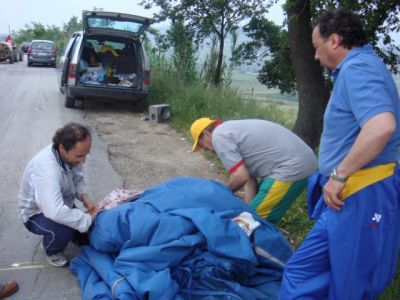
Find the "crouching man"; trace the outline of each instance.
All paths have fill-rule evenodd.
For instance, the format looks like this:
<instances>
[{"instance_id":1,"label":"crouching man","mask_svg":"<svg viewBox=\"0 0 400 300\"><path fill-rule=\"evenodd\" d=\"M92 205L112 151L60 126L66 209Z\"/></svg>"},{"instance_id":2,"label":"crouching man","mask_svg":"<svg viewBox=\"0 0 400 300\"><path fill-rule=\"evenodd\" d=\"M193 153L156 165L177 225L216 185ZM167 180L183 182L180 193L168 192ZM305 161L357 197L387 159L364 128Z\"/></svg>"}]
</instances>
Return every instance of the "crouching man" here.
<instances>
[{"instance_id":1,"label":"crouching man","mask_svg":"<svg viewBox=\"0 0 400 300\"><path fill-rule=\"evenodd\" d=\"M215 119L205 118L200 118L193 123L190 130L194 143L192 151L195 152L201 149L215 152L230 175L226 185L234 192L244 187L244 200L263 218L272 223L276 224L283 216L290 206L305 188L307 183L307 179L316 168L316 158L312 150L296 135L289 130L278 124L264 120L232 120L224 122Z\"/></svg>"},{"instance_id":2,"label":"crouching man","mask_svg":"<svg viewBox=\"0 0 400 300\"><path fill-rule=\"evenodd\" d=\"M71 241L81 244L87 240L87 232L97 212L97 206L89 197L86 191L83 174L83 165L91 147L91 136L89 130L80 124L70 123L57 130L53 138L53 143L42 150L28 163L23 175L19 193L19 215L26 228L31 232L38 235L43 235L42 246L45 252L48 263L53 266L60 267L67 265L68 261L62 252ZM76 198L83 202L84 207L88 209L86 213L75 207L74 202Z\"/></svg>"}]
</instances>

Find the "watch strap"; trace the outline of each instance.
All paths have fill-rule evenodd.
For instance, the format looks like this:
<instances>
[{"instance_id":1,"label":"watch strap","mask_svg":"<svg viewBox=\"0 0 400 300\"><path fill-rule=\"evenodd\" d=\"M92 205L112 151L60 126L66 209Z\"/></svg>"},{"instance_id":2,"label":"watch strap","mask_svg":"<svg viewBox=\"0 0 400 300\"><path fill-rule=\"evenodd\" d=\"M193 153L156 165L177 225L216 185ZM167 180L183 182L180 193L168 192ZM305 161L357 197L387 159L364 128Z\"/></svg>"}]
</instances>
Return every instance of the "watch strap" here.
<instances>
[{"instance_id":1,"label":"watch strap","mask_svg":"<svg viewBox=\"0 0 400 300\"><path fill-rule=\"evenodd\" d=\"M336 181L344 183L348 180L347 179L346 177L342 177L338 175L337 174L336 168L334 169L333 170L330 176L330 178L331 178Z\"/></svg>"}]
</instances>

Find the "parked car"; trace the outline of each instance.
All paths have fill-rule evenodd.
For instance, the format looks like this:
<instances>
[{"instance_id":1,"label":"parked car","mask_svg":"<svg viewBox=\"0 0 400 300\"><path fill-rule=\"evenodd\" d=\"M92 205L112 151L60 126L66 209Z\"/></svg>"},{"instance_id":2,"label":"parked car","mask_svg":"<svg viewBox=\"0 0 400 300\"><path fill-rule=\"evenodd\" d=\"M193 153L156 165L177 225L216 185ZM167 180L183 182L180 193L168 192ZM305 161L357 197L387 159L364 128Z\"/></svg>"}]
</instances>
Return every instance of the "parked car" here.
<instances>
[{"instance_id":1,"label":"parked car","mask_svg":"<svg viewBox=\"0 0 400 300\"><path fill-rule=\"evenodd\" d=\"M29 68L33 63L45 64L56 67L56 50L53 42L49 40L33 40L30 45L28 49L28 53L27 64Z\"/></svg>"},{"instance_id":2,"label":"parked car","mask_svg":"<svg viewBox=\"0 0 400 300\"><path fill-rule=\"evenodd\" d=\"M21 49L23 52L24 53L28 53L28 49L29 49L31 43L29 42L22 42L21 45Z\"/></svg>"},{"instance_id":3,"label":"parked car","mask_svg":"<svg viewBox=\"0 0 400 300\"><path fill-rule=\"evenodd\" d=\"M3 61L9 60L9 63L12 64L14 63L14 53L12 48L10 44L6 42L0 41L0 62Z\"/></svg>"},{"instance_id":4,"label":"parked car","mask_svg":"<svg viewBox=\"0 0 400 300\"><path fill-rule=\"evenodd\" d=\"M58 79L60 90L65 96L65 106L69 108L75 107L76 99L86 100L91 99L110 99L131 101L138 107L142 106L148 96L150 81L150 69L144 48L140 39L141 34L154 22L148 18L120 13L99 11L83 11L83 31L74 33L66 47L60 60L58 71Z\"/></svg>"}]
</instances>

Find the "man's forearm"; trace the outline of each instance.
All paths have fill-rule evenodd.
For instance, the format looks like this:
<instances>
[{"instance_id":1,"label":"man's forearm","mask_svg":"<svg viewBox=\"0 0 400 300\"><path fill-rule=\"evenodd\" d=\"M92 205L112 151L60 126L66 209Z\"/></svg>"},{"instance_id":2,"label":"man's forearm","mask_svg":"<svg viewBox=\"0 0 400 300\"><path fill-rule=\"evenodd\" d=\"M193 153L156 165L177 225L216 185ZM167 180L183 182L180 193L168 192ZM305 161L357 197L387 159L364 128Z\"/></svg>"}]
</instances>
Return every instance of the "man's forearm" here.
<instances>
[{"instance_id":1,"label":"man's forearm","mask_svg":"<svg viewBox=\"0 0 400 300\"><path fill-rule=\"evenodd\" d=\"M244 187L244 196L243 200L247 203L251 201L255 196L257 193L258 188L258 184L256 179L252 177L250 177L248 181L246 183Z\"/></svg>"},{"instance_id":2,"label":"man's forearm","mask_svg":"<svg viewBox=\"0 0 400 300\"><path fill-rule=\"evenodd\" d=\"M350 176L355 172L361 169L375 158L381 152L392 136L396 129L396 122L392 113L382 113L370 119L362 128L355 142L349 152L336 168L336 175L339 177L346 178ZM324 199L325 203L330 207L340 211L345 204L341 199L341 194L346 184L345 180L339 180L331 177L325 185L323 189Z\"/></svg>"},{"instance_id":3,"label":"man's forearm","mask_svg":"<svg viewBox=\"0 0 400 300\"><path fill-rule=\"evenodd\" d=\"M342 177L348 177L355 172L361 169L375 158L383 149L390 139L396 128L396 122L392 113L382 113L372 118L364 125L350 151L337 167L337 174Z\"/></svg>"},{"instance_id":4,"label":"man's forearm","mask_svg":"<svg viewBox=\"0 0 400 300\"><path fill-rule=\"evenodd\" d=\"M227 185L233 192L235 192L242 188L246 182L241 180L238 180L238 178L234 178L230 177L228 180Z\"/></svg>"},{"instance_id":5,"label":"man's forearm","mask_svg":"<svg viewBox=\"0 0 400 300\"><path fill-rule=\"evenodd\" d=\"M227 184L230 189L235 192L244 186L250 178L249 174L245 166L241 165L236 171L231 174L228 180Z\"/></svg>"}]
</instances>

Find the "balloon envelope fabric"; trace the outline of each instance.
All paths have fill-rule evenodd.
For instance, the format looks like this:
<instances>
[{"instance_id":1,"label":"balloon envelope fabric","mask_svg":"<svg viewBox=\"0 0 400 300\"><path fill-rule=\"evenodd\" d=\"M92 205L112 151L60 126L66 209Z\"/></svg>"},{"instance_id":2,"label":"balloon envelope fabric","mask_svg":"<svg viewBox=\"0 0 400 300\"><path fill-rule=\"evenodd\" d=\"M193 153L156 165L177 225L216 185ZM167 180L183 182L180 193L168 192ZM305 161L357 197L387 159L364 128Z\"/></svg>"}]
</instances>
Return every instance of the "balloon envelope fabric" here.
<instances>
[{"instance_id":1,"label":"balloon envelope fabric","mask_svg":"<svg viewBox=\"0 0 400 300\"><path fill-rule=\"evenodd\" d=\"M177 177L146 190L139 199L134 202L124 204L98 214L95 223L90 232L90 245L84 247L80 255L71 261L71 270L78 275L83 299L212 299L278 299L284 264L292 254L292 249L284 237L278 232L274 226L262 219L246 204L237 197L224 185L211 180L187 177ZM253 222L245 231L238 220L245 213L244 222Z\"/></svg>"}]
</instances>

